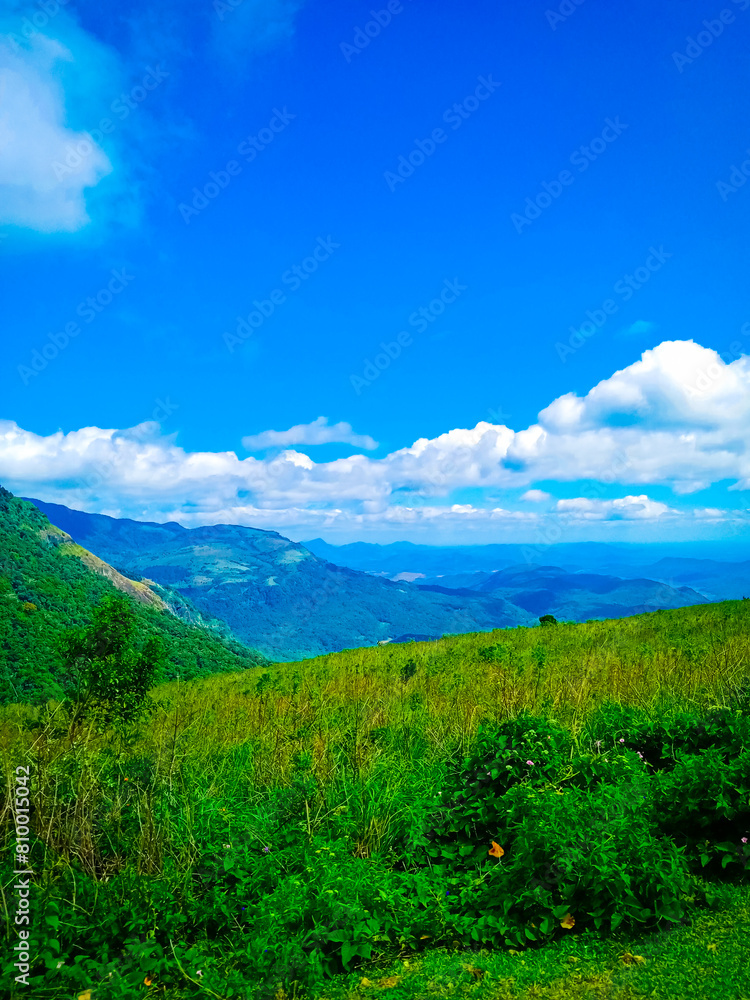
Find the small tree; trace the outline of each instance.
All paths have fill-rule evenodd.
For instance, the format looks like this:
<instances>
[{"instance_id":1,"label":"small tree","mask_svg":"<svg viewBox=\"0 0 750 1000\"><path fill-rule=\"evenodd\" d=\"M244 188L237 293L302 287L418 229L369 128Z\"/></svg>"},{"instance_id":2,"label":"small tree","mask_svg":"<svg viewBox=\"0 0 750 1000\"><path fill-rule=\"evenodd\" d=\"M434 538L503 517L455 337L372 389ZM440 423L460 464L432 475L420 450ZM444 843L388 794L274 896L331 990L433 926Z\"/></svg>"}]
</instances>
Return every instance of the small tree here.
<instances>
[{"instance_id":1,"label":"small tree","mask_svg":"<svg viewBox=\"0 0 750 1000\"><path fill-rule=\"evenodd\" d=\"M91 625L82 629L70 630L62 637L61 646L66 675L63 684L66 695L75 706L74 721L89 716L98 716L106 723L130 723L143 712L148 692L152 686L163 655L161 640L155 637L147 639L141 650L134 648L137 620L129 600L121 595L105 597L95 610Z\"/></svg>"},{"instance_id":2,"label":"small tree","mask_svg":"<svg viewBox=\"0 0 750 1000\"><path fill-rule=\"evenodd\" d=\"M557 619L553 615L547 614L540 617L539 620L541 626L557 625L558 623Z\"/></svg>"}]
</instances>

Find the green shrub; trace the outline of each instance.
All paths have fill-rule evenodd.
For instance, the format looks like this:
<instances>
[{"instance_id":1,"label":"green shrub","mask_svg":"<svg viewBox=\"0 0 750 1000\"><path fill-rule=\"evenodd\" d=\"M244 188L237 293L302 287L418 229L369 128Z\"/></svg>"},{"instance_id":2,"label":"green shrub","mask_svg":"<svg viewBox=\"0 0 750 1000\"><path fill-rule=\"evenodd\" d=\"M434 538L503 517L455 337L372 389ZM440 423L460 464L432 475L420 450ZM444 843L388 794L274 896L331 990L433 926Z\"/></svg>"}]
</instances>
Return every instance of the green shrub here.
<instances>
[{"instance_id":1,"label":"green shrub","mask_svg":"<svg viewBox=\"0 0 750 1000\"><path fill-rule=\"evenodd\" d=\"M659 774L655 779L654 802L660 828L665 834L688 849L688 856L694 868L711 866L731 867L731 873L747 872L750 868L750 849L747 842L750 837L750 749L733 758L722 748L712 747L699 753L682 755L671 772Z\"/></svg>"},{"instance_id":2,"label":"green shrub","mask_svg":"<svg viewBox=\"0 0 750 1000\"><path fill-rule=\"evenodd\" d=\"M616 787L599 786L595 791L517 785L503 797L503 814L491 844L474 842L471 828L459 842L459 854L473 861L473 867L454 866L452 851L441 853L453 892L449 918L463 941L517 946L566 934L574 924L577 929L613 930L622 924L643 926L681 919L685 911L684 897L689 887L688 869L683 855L671 842L658 838L650 819L635 796L625 795ZM488 850L503 851L501 857L493 857Z\"/></svg>"},{"instance_id":3,"label":"green shrub","mask_svg":"<svg viewBox=\"0 0 750 1000\"><path fill-rule=\"evenodd\" d=\"M592 737L605 749L616 746L636 751L656 770L672 769L680 753L694 753L714 747L723 747L728 753L739 753L750 745L750 717L740 712L724 708L711 710L700 714L682 712L673 714L667 721L653 717L641 710L617 705L604 705L591 721L588 727Z\"/></svg>"}]
</instances>

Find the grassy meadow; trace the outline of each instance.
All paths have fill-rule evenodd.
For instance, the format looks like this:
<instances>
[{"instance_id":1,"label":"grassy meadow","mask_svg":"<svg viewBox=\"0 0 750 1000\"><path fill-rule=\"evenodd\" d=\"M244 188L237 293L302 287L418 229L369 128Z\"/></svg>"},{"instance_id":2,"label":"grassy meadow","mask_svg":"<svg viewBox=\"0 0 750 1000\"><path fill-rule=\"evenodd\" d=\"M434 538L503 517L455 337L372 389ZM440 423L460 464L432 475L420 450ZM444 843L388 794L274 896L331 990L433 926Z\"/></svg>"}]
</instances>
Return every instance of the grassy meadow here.
<instances>
[{"instance_id":1,"label":"grassy meadow","mask_svg":"<svg viewBox=\"0 0 750 1000\"><path fill-rule=\"evenodd\" d=\"M4 959L1 988L16 997L95 1000L217 997L328 1000L461 996L498 1000L552 998L750 1000L750 600L575 625L563 623L347 651L306 661L162 684L151 691L147 715L125 726L73 718L64 702L0 707L5 796L0 821L4 956L15 942L10 790L17 765L31 766L32 858L35 873L30 988L14 985L13 959Z\"/></svg>"}]
</instances>

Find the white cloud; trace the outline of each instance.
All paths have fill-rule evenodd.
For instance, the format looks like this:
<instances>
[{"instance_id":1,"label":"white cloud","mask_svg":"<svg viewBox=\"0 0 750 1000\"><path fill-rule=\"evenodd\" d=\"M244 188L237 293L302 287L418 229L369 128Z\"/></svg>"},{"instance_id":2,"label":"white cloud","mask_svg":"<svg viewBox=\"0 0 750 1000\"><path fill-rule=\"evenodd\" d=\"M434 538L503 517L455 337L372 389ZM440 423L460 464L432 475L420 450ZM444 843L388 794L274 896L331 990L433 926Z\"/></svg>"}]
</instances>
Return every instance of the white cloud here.
<instances>
[{"instance_id":1,"label":"white cloud","mask_svg":"<svg viewBox=\"0 0 750 1000\"><path fill-rule=\"evenodd\" d=\"M558 513L580 520L652 520L668 515L678 515L679 512L660 502L654 501L645 495L639 495L607 500L584 498L571 498L557 501L555 508Z\"/></svg>"},{"instance_id":2,"label":"white cloud","mask_svg":"<svg viewBox=\"0 0 750 1000\"><path fill-rule=\"evenodd\" d=\"M308 424L296 425L285 431L268 430L255 435L245 436L242 441L243 446L249 451L259 451L271 448L298 445L308 446L333 443L341 443L368 450L375 450L379 445L371 436L355 434L350 424L344 421L330 426L327 418L322 416Z\"/></svg>"},{"instance_id":3,"label":"white cloud","mask_svg":"<svg viewBox=\"0 0 750 1000\"><path fill-rule=\"evenodd\" d=\"M653 524L708 521L716 514L695 516L683 501L679 509L650 499L644 490L633 490L619 499L579 498L558 501L554 513L548 514L453 502L455 491L471 488L512 490L529 487L523 499L541 503L543 492L532 487L535 482L594 481L612 486L668 485L676 497L720 481L731 481L740 490L750 479L750 359L744 356L727 365L713 352L689 341L663 343L632 365L596 385L583 399L567 393L541 412L538 423L519 431L483 422L472 429L457 428L376 459L361 454L321 463L290 447L261 459L251 456L241 459L233 452L187 452L151 424L123 431L89 428L44 437L0 421L0 482L15 492L86 508L157 520L172 518L189 523L226 521L282 528L292 524L527 526L552 518L562 522L629 521ZM320 417L311 424L256 436L253 443L278 446L355 438L349 424L330 426Z\"/></svg>"},{"instance_id":4,"label":"white cloud","mask_svg":"<svg viewBox=\"0 0 750 1000\"><path fill-rule=\"evenodd\" d=\"M598 384L582 400L570 393L560 397L538 415L541 425L559 432L572 431L579 433L604 426L616 428L637 424L640 430L650 432L683 429L687 432L747 427L750 416L750 357L742 356L728 365L715 352L691 341L667 341L645 352L640 360Z\"/></svg>"},{"instance_id":5,"label":"white cloud","mask_svg":"<svg viewBox=\"0 0 750 1000\"><path fill-rule=\"evenodd\" d=\"M75 61L72 52L58 41L36 32L23 48L8 35L0 37L0 222L47 233L78 230L89 222L84 193L112 171L112 165L103 150L84 133L71 128L66 123L65 94L59 81L58 64Z\"/></svg>"},{"instance_id":6,"label":"white cloud","mask_svg":"<svg viewBox=\"0 0 750 1000\"><path fill-rule=\"evenodd\" d=\"M536 503L545 502L551 500L552 498L551 494L538 489L530 489L523 494L520 498L522 501Z\"/></svg>"}]
</instances>

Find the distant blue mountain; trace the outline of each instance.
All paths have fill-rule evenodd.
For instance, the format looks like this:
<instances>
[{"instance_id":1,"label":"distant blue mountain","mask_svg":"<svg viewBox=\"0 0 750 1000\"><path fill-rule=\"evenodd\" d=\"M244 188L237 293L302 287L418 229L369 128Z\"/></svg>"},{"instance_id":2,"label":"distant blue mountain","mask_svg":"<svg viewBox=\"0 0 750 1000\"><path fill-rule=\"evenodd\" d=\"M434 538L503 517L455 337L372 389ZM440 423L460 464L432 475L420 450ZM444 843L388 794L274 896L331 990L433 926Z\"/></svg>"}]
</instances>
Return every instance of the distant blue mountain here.
<instances>
[{"instance_id":1,"label":"distant blue mountain","mask_svg":"<svg viewBox=\"0 0 750 1000\"><path fill-rule=\"evenodd\" d=\"M675 546L618 546L599 543L574 543L550 547L548 552L561 562L553 566L535 565L532 560L541 561L545 554L523 545L456 546L452 547L410 545L402 543L383 546L369 543L334 546L317 539L305 544L328 559L387 577L406 580L418 589L446 595L453 592L468 599L472 593L486 593L501 597L537 618L546 613L565 620L584 621L595 618L611 618L702 603L714 598L681 578L668 579L645 572L638 563L649 563L663 549L667 551ZM743 596L741 580L744 564L726 564L736 566L739 579L721 598ZM682 560L671 557L653 565L666 571ZM605 572L593 572L591 567L601 568ZM702 562L685 560L688 565ZM619 566L619 576L612 569Z\"/></svg>"},{"instance_id":2,"label":"distant blue mountain","mask_svg":"<svg viewBox=\"0 0 750 1000\"><path fill-rule=\"evenodd\" d=\"M31 500L48 518L80 544L134 579L148 579L184 596L202 613L224 620L236 638L274 660L291 660L411 635L430 636L536 624L533 615L497 595L481 593L430 592L330 563L277 533L235 525L219 525L187 529L176 523L157 524L77 512L60 505Z\"/></svg>"},{"instance_id":3,"label":"distant blue mountain","mask_svg":"<svg viewBox=\"0 0 750 1000\"><path fill-rule=\"evenodd\" d=\"M535 567L519 566L488 574L477 574L472 589L461 589L461 593L490 593L501 596L536 616L551 614L562 620L583 621L595 618L614 618L664 609L707 603L706 597L691 588L683 586L675 587L646 578L624 579L615 576L582 572L570 573L559 567L551 566Z\"/></svg>"},{"instance_id":4,"label":"distant blue mountain","mask_svg":"<svg viewBox=\"0 0 750 1000\"><path fill-rule=\"evenodd\" d=\"M724 562L708 559L669 557L660 560L652 565L644 567L643 572L650 577L674 585L683 585L693 587L714 601L750 597L750 560L739 562Z\"/></svg>"},{"instance_id":5,"label":"distant blue mountain","mask_svg":"<svg viewBox=\"0 0 750 1000\"><path fill-rule=\"evenodd\" d=\"M127 576L166 587L185 598L187 607L225 622L234 637L273 660L292 660L384 641L407 641L457 633L537 624L540 616L549 613L562 620L621 617L647 611L704 603L706 595L668 574L700 572L717 587L721 569L714 562L707 567L672 556L653 561L660 548L609 546L597 543L562 545L553 550L561 564L540 566L527 562L528 548L521 545L431 547L402 542L384 546L362 543L337 547L315 539L308 547L270 531L235 525L216 525L188 529L176 523L158 524L77 512L63 506L31 500L49 519L76 541ZM646 551L661 575L657 580L637 570L637 557ZM738 587L747 568L736 563ZM606 572L592 571L591 565L606 567ZM623 565L621 576L615 573L613 565Z\"/></svg>"}]
</instances>

